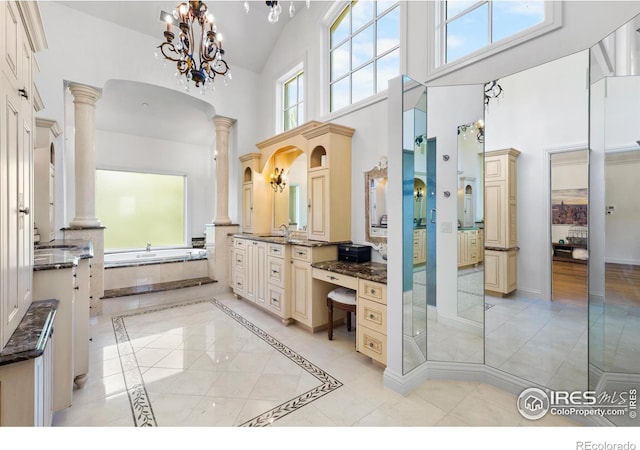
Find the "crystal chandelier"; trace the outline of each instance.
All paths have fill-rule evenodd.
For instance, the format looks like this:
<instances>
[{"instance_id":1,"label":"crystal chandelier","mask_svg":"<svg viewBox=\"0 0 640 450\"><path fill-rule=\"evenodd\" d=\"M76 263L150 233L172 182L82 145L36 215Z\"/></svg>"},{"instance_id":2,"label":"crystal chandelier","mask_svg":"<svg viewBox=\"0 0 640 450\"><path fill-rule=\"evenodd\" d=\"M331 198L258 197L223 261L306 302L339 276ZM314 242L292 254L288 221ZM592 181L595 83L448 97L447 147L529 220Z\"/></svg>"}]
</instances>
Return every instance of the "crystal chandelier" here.
<instances>
[{"instance_id":1,"label":"crystal chandelier","mask_svg":"<svg viewBox=\"0 0 640 450\"><path fill-rule=\"evenodd\" d=\"M266 5L269 7L268 20L271 23L276 23L279 19L282 10L281 3L283 2L275 1L265 1ZM295 16L295 7L294 2L295 1L291 0L289 7L289 14L291 18ZM245 0L244 5L245 12L248 13L250 9L249 2ZM310 6L310 0L306 0L306 5L308 9Z\"/></svg>"},{"instance_id":2,"label":"crystal chandelier","mask_svg":"<svg viewBox=\"0 0 640 450\"><path fill-rule=\"evenodd\" d=\"M168 60L176 63L177 70L175 74L181 84L185 85L185 89L189 92L189 84L192 80L203 92L213 86L214 79L218 75L225 77L225 83L232 78L229 67L223 57L225 52L222 47L222 35L217 31L213 16L204 2L200 1L181 2L171 14L165 12L161 12L161 18L166 24L165 41L157 47L164 57ZM179 32L177 41L171 27L177 27Z\"/></svg>"}]
</instances>

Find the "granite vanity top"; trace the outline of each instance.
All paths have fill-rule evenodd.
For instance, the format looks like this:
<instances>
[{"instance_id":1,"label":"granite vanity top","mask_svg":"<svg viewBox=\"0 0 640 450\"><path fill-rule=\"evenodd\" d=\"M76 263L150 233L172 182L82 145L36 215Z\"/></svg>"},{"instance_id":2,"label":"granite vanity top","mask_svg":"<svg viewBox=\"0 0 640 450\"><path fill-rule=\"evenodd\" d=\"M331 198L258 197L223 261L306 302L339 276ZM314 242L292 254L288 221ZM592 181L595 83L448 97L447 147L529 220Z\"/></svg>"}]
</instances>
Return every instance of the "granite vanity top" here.
<instances>
[{"instance_id":1,"label":"granite vanity top","mask_svg":"<svg viewBox=\"0 0 640 450\"><path fill-rule=\"evenodd\" d=\"M318 262L310 264L312 267L333 272L364 279L384 284L387 284L387 265L383 263L373 262L357 263L353 262L337 261L332 261Z\"/></svg>"},{"instance_id":2,"label":"granite vanity top","mask_svg":"<svg viewBox=\"0 0 640 450\"><path fill-rule=\"evenodd\" d=\"M22 320L4 348L0 352L0 366L36 358L42 355L46 346L48 336L52 331L56 312L59 302L58 300L45 300L41 301L33 301Z\"/></svg>"},{"instance_id":3,"label":"granite vanity top","mask_svg":"<svg viewBox=\"0 0 640 450\"><path fill-rule=\"evenodd\" d=\"M353 243L350 241L328 242L311 240L304 238L285 238L285 236L268 234L269 235L255 234L234 233L230 236L252 240L261 241L279 244L286 244L303 246L308 247L319 247L332 245L347 244Z\"/></svg>"},{"instance_id":4,"label":"granite vanity top","mask_svg":"<svg viewBox=\"0 0 640 450\"><path fill-rule=\"evenodd\" d=\"M93 249L91 241L66 239L68 240L56 240L49 242L37 244L34 248L34 271L69 268L77 265L79 259L93 258Z\"/></svg>"}]
</instances>

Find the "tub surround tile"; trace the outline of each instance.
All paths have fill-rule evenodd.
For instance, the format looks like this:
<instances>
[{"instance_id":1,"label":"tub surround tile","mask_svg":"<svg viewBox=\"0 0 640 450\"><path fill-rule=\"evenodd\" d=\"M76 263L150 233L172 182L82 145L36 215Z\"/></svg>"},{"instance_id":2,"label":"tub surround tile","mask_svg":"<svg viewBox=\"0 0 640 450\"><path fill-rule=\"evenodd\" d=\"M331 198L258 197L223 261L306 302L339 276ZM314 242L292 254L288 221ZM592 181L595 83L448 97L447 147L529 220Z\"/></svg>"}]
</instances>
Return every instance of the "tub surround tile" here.
<instances>
[{"instance_id":1,"label":"tub surround tile","mask_svg":"<svg viewBox=\"0 0 640 450\"><path fill-rule=\"evenodd\" d=\"M105 290L103 298L104 299L137 295L143 294L163 292L190 287L206 285L218 282L208 277L203 277L201 278L197 278L175 281L157 283Z\"/></svg>"},{"instance_id":2,"label":"tub surround tile","mask_svg":"<svg viewBox=\"0 0 640 450\"><path fill-rule=\"evenodd\" d=\"M10 364L40 357L43 353L47 343L47 339L53 328L56 311L59 304L59 300L45 300L41 301L33 301L16 329L5 346L0 353L0 365Z\"/></svg>"}]
</instances>

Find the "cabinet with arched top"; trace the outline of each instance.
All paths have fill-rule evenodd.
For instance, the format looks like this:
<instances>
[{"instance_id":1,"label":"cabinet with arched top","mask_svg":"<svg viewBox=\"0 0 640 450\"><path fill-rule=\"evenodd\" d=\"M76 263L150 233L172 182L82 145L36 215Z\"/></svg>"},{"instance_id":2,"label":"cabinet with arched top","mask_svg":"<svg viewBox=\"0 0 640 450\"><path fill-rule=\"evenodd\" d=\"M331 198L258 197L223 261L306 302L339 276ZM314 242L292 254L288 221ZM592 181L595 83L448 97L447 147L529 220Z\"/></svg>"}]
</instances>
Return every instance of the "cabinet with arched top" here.
<instances>
[{"instance_id":1,"label":"cabinet with arched top","mask_svg":"<svg viewBox=\"0 0 640 450\"><path fill-rule=\"evenodd\" d=\"M351 128L334 124L325 124L307 131L303 135L308 141L309 154L308 181L308 238L314 240L333 242L351 239L351 138L355 130Z\"/></svg>"}]
</instances>

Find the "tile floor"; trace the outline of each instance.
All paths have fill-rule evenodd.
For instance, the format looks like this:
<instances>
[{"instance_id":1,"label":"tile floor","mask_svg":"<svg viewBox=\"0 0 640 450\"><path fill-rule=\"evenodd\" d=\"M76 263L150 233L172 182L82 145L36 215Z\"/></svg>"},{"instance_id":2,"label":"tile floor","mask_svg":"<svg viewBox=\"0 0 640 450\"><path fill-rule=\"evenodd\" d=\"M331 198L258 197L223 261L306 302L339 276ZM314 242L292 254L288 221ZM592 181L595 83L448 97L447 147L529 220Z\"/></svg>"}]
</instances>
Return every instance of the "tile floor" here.
<instances>
[{"instance_id":1,"label":"tile floor","mask_svg":"<svg viewBox=\"0 0 640 450\"><path fill-rule=\"evenodd\" d=\"M331 343L323 332L312 334L296 326L284 327L280 321L230 294L219 294L214 301L200 301L180 306L160 306L147 313L125 312L92 317L89 379L84 388L74 391L73 406L54 415L54 427L122 427L145 426L172 427L219 426L327 427L526 426L572 426L577 424L565 418L549 416L535 423L522 418L516 408L515 396L487 384L472 382L429 380L405 397L382 385L382 369L354 350L355 332L347 332L345 327L338 327Z\"/></svg>"}]
</instances>

